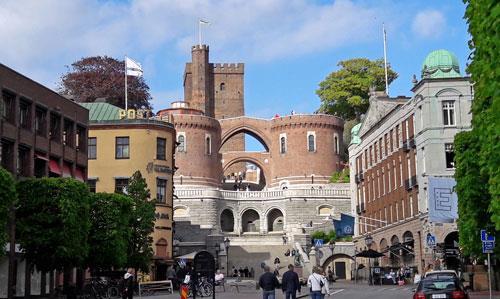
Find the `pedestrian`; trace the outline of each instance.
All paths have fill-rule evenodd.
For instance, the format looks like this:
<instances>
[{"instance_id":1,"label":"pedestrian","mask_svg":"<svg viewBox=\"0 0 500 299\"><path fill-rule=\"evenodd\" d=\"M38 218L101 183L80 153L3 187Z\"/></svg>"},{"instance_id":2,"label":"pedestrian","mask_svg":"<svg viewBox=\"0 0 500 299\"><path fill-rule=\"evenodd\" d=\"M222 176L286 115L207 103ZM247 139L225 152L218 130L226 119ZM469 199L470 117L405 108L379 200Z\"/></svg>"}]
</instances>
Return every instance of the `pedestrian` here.
<instances>
[{"instance_id":1,"label":"pedestrian","mask_svg":"<svg viewBox=\"0 0 500 299\"><path fill-rule=\"evenodd\" d=\"M255 274L255 271L253 267L251 267L250 270L250 277L253 278L254 278Z\"/></svg>"},{"instance_id":2,"label":"pedestrian","mask_svg":"<svg viewBox=\"0 0 500 299\"><path fill-rule=\"evenodd\" d=\"M249 276L249 271L248 266L245 266L245 268L243 270L245 278L248 278Z\"/></svg>"},{"instance_id":3,"label":"pedestrian","mask_svg":"<svg viewBox=\"0 0 500 299\"><path fill-rule=\"evenodd\" d=\"M275 289L279 286L279 282L277 278L274 274L270 272L270 268L267 264L264 267L264 273L260 276L259 281L259 285L262 289L263 299L275 299Z\"/></svg>"},{"instance_id":4,"label":"pedestrian","mask_svg":"<svg viewBox=\"0 0 500 299\"><path fill-rule=\"evenodd\" d=\"M123 279L121 283L122 289L122 299L131 299L133 298L134 288L134 279L133 270L132 268L128 268L126 273L124 275Z\"/></svg>"},{"instance_id":5,"label":"pedestrian","mask_svg":"<svg viewBox=\"0 0 500 299\"><path fill-rule=\"evenodd\" d=\"M285 299L296 299L296 294L297 290L300 294L301 288L298 275L294 270L294 266L291 264L289 264L288 267L289 270L284 273L282 279L282 288L283 292L285 295Z\"/></svg>"},{"instance_id":6,"label":"pedestrian","mask_svg":"<svg viewBox=\"0 0 500 299\"><path fill-rule=\"evenodd\" d=\"M328 265L327 273L329 282L333 282L334 281L333 272L330 265L329 267Z\"/></svg>"},{"instance_id":7,"label":"pedestrian","mask_svg":"<svg viewBox=\"0 0 500 299\"><path fill-rule=\"evenodd\" d=\"M235 277L238 277L238 271L235 267L234 265L232 268L232 271L233 275L231 276Z\"/></svg>"},{"instance_id":8,"label":"pedestrian","mask_svg":"<svg viewBox=\"0 0 500 299\"><path fill-rule=\"evenodd\" d=\"M243 271L243 267L242 269L241 265L238 271L239 273L239 277L244 277Z\"/></svg>"},{"instance_id":9,"label":"pedestrian","mask_svg":"<svg viewBox=\"0 0 500 299\"><path fill-rule=\"evenodd\" d=\"M176 273L174 267L175 266L169 266L166 273L167 280L169 280L171 281L174 288L177 288L177 284Z\"/></svg>"},{"instance_id":10,"label":"pedestrian","mask_svg":"<svg viewBox=\"0 0 500 299\"><path fill-rule=\"evenodd\" d=\"M313 272L308 278L307 284L310 289L310 291L311 299L323 299L326 295L330 296L330 293L327 279L320 273L322 272L318 266L314 267L313 268Z\"/></svg>"},{"instance_id":11,"label":"pedestrian","mask_svg":"<svg viewBox=\"0 0 500 299\"><path fill-rule=\"evenodd\" d=\"M418 284L421 280L421 276L416 268L414 276L414 284Z\"/></svg>"}]
</instances>

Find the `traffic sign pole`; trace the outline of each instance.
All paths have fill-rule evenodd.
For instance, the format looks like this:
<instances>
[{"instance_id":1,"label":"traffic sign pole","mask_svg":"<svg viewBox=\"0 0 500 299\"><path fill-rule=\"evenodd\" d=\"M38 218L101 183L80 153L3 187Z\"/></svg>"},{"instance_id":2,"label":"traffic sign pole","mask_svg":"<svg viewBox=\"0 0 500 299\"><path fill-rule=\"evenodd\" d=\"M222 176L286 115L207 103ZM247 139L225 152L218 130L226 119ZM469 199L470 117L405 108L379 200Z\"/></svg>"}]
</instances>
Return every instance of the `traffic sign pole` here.
<instances>
[{"instance_id":1,"label":"traffic sign pole","mask_svg":"<svg viewBox=\"0 0 500 299\"><path fill-rule=\"evenodd\" d=\"M491 266L490 253L487 254L488 260L488 277L489 293L489 298L492 299L492 292L491 275Z\"/></svg>"}]
</instances>

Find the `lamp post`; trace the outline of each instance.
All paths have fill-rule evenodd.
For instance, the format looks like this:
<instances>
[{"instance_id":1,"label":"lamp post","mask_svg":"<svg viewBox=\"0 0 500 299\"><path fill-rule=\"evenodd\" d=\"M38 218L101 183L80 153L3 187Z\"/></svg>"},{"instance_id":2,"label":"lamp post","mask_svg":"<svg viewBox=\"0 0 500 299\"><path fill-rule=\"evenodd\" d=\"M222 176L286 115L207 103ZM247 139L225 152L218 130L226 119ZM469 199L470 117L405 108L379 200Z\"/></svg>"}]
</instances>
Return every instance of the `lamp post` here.
<instances>
[{"instance_id":1,"label":"lamp post","mask_svg":"<svg viewBox=\"0 0 500 299\"><path fill-rule=\"evenodd\" d=\"M332 238L332 240L330 240L328 245L331 251L332 263L332 272L335 276L335 264L333 262L334 260L333 259L335 246L335 242Z\"/></svg>"},{"instance_id":2,"label":"lamp post","mask_svg":"<svg viewBox=\"0 0 500 299\"><path fill-rule=\"evenodd\" d=\"M215 244L216 261L216 269L220 268L219 267L219 260L220 244L218 243Z\"/></svg>"},{"instance_id":3,"label":"lamp post","mask_svg":"<svg viewBox=\"0 0 500 299\"><path fill-rule=\"evenodd\" d=\"M226 251L226 275L228 278L230 274L229 269L229 250L230 242L229 238L226 237L223 242L224 242L224 246Z\"/></svg>"},{"instance_id":4,"label":"lamp post","mask_svg":"<svg viewBox=\"0 0 500 299\"><path fill-rule=\"evenodd\" d=\"M373 243L373 239L371 235L369 235L365 237L365 243L369 250ZM371 285L373 284L372 280L371 263L371 258L367 258L369 259L369 285Z\"/></svg>"}]
</instances>

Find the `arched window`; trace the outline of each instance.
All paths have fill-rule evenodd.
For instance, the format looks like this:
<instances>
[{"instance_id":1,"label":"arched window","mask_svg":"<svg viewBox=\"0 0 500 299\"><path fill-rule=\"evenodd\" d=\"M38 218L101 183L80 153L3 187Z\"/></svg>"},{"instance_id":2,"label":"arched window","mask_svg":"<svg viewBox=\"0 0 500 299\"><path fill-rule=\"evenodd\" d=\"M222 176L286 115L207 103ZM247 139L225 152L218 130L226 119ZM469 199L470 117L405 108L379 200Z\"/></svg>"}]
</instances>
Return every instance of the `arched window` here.
<instances>
[{"instance_id":1,"label":"arched window","mask_svg":"<svg viewBox=\"0 0 500 299\"><path fill-rule=\"evenodd\" d=\"M282 154L286 153L286 137L287 136L283 135L281 136L280 137L280 153Z\"/></svg>"},{"instance_id":2,"label":"arched window","mask_svg":"<svg viewBox=\"0 0 500 299\"><path fill-rule=\"evenodd\" d=\"M159 257L164 258L168 258L168 244L167 240L163 239L158 240L158 241L156 244L156 256Z\"/></svg>"},{"instance_id":3,"label":"arched window","mask_svg":"<svg viewBox=\"0 0 500 299\"><path fill-rule=\"evenodd\" d=\"M185 152L186 149L185 144L185 136L183 134L179 134L177 137L178 146L177 147L177 151L180 152Z\"/></svg>"},{"instance_id":4,"label":"arched window","mask_svg":"<svg viewBox=\"0 0 500 299\"><path fill-rule=\"evenodd\" d=\"M308 151L310 152L314 152L315 150L315 136L313 134L309 134L308 137Z\"/></svg>"},{"instance_id":5,"label":"arched window","mask_svg":"<svg viewBox=\"0 0 500 299\"><path fill-rule=\"evenodd\" d=\"M221 91L225 90L225 83L223 82L221 83L220 84L220 89Z\"/></svg>"},{"instance_id":6,"label":"arched window","mask_svg":"<svg viewBox=\"0 0 500 299\"><path fill-rule=\"evenodd\" d=\"M205 138L205 151L206 155L211 155L212 151L211 153L211 138L208 134Z\"/></svg>"}]
</instances>

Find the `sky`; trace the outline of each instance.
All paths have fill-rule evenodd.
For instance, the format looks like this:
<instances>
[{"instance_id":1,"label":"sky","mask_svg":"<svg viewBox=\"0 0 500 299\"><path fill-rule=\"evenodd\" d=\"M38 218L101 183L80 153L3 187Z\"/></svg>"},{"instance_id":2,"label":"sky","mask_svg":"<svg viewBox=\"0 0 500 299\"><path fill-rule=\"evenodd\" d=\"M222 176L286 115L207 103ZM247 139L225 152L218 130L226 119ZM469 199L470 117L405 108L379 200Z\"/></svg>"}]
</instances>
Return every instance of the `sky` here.
<instances>
[{"instance_id":1,"label":"sky","mask_svg":"<svg viewBox=\"0 0 500 299\"><path fill-rule=\"evenodd\" d=\"M202 28L203 43L210 45L210 62L245 63L245 113L250 116L269 118L276 114L286 114L293 110L299 113L312 113L319 107L320 101L315 93L319 83L331 72L337 70L339 61L358 57L383 58L382 22L386 25L388 61L400 77L390 85L390 96L411 95L413 73L420 79L421 65L428 53L437 49L446 49L455 53L459 59L462 75L469 55L467 25L463 18L465 7L461 0L429 1L368 0L362 1L336 0L203 0L113 0L0 0L0 62L53 89L57 88L61 75L67 71L67 66L83 57L98 55L106 55L121 59L126 55L142 63L146 82L150 87L155 110L169 107L171 102L183 99L182 77L185 63L191 60L190 47L198 42L198 20L202 18L211 24Z\"/></svg>"}]
</instances>

